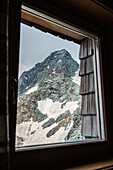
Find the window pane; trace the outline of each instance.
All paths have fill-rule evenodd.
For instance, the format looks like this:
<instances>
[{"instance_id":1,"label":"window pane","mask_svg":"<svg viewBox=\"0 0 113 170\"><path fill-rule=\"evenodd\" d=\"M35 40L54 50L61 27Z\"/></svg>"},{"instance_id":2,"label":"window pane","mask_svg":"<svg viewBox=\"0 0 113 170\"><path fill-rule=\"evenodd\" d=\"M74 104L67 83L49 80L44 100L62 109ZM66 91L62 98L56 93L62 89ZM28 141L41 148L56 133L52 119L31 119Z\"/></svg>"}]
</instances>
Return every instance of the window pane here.
<instances>
[{"instance_id":1,"label":"window pane","mask_svg":"<svg viewBox=\"0 0 113 170\"><path fill-rule=\"evenodd\" d=\"M92 74L85 76L85 78L82 77L85 71L90 72L92 67L92 59L87 59L87 68L85 59L85 63L79 56L80 45L79 45L72 41L70 41L40 30L33 27L30 27L22 23L21 24L20 50L19 65L18 87L17 110L16 135L16 147L39 145L52 144L62 143L66 142L70 142L83 141L90 138L87 134L92 134L93 137L96 132L98 123L94 116L83 116L87 113L90 115L90 113L95 112L94 107L95 109L95 94L87 96L81 96L83 92L89 88L88 92L95 89L94 84L94 75ZM92 126L93 121L93 127L97 127L93 131L91 130ZM91 125L87 129L87 122ZM87 135L82 137L82 133ZM95 139L100 137L98 135Z\"/></svg>"}]
</instances>

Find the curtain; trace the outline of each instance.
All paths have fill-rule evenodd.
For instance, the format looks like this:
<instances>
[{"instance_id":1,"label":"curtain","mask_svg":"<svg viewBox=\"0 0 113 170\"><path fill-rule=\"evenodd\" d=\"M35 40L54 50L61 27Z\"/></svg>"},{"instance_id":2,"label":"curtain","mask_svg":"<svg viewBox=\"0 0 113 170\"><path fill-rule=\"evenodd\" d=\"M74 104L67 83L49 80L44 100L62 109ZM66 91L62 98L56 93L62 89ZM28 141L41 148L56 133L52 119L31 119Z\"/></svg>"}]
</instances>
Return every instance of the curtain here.
<instances>
[{"instance_id":1,"label":"curtain","mask_svg":"<svg viewBox=\"0 0 113 170\"><path fill-rule=\"evenodd\" d=\"M80 94L82 97L81 113L82 117L82 126L81 135L87 138L98 138L97 121L97 114L95 98L95 85L94 78L95 80L94 73L94 65L93 61L94 57L94 49L93 40L89 39L90 38L85 38L82 42L80 46L79 58L80 60L80 69L79 74L81 78L80 89Z\"/></svg>"}]
</instances>

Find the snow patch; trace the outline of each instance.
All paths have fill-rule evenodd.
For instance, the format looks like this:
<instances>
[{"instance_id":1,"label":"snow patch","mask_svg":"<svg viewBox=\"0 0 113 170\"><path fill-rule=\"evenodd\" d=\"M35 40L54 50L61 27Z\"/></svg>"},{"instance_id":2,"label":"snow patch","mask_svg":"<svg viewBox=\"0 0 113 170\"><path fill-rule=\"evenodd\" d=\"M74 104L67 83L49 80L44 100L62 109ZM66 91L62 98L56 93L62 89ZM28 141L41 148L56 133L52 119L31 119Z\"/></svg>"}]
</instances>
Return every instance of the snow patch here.
<instances>
[{"instance_id":1,"label":"snow patch","mask_svg":"<svg viewBox=\"0 0 113 170\"><path fill-rule=\"evenodd\" d=\"M44 120L38 123L39 122L33 122L32 118L29 122L22 122L21 124L17 124L16 127L16 136L20 137L24 139L22 147L23 146L24 146L44 144L56 143L65 142L65 138L67 135L69 131L73 125L73 121L69 124L67 129L64 128L66 127L60 127L60 129L53 135L49 137L46 136L49 131L58 125L59 121L58 123L51 124L53 125L47 127L43 129L43 126L41 126L51 118L53 118L56 120L58 116L65 112L65 111L70 110L71 114L76 110L78 106L78 102L77 101L71 102L67 102L65 106L62 109L61 106L64 103L54 102L50 99L47 99L43 101L38 101L38 108L43 114L47 114L48 117ZM16 146L17 144L17 139L16 141Z\"/></svg>"},{"instance_id":2,"label":"snow patch","mask_svg":"<svg viewBox=\"0 0 113 170\"><path fill-rule=\"evenodd\" d=\"M44 129L43 129L42 125L50 119L48 117L47 119L39 123L37 122L33 122L32 120L29 122L23 122L20 124L18 125L17 123L16 130L16 136L20 137L24 139L23 146L33 145L53 143L65 142L64 138L66 137L71 127L72 127L73 123L71 123L68 127L68 129L64 130L64 127L61 127L54 135L49 137L48 139L47 136L47 132L51 131L50 130L58 125L58 123L55 123L51 125L51 126ZM34 132L33 134L31 133Z\"/></svg>"},{"instance_id":3,"label":"snow patch","mask_svg":"<svg viewBox=\"0 0 113 170\"><path fill-rule=\"evenodd\" d=\"M61 105L64 103L54 102L50 99L46 99L45 101L38 101L38 108L43 114L47 114L47 115L50 119L51 117L56 119L58 116L68 110L70 110L71 113L73 113L76 109L78 106L78 101L71 102L67 102L65 106L62 108L61 109Z\"/></svg>"},{"instance_id":4,"label":"snow patch","mask_svg":"<svg viewBox=\"0 0 113 170\"><path fill-rule=\"evenodd\" d=\"M29 94L37 90L38 88L38 82L37 84L26 92L26 94Z\"/></svg>"},{"instance_id":5,"label":"snow patch","mask_svg":"<svg viewBox=\"0 0 113 170\"><path fill-rule=\"evenodd\" d=\"M28 77L24 76L25 79L28 79L26 78Z\"/></svg>"},{"instance_id":6,"label":"snow patch","mask_svg":"<svg viewBox=\"0 0 113 170\"><path fill-rule=\"evenodd\" d=\"M58 63L62 61L61 58L58 62Z\"/></svg>"},{"instance_id":7,"label":"snow patch","mask_svg":"<svg viewBox=\"0 0 113 170\"><path fill-rule=\"evenodd\" d=\"M76 70L75 75L76 76L72 77L72 81L78 85L80 86L80 80L79 71L77 71Z\"/></svg>"}]
</instances>

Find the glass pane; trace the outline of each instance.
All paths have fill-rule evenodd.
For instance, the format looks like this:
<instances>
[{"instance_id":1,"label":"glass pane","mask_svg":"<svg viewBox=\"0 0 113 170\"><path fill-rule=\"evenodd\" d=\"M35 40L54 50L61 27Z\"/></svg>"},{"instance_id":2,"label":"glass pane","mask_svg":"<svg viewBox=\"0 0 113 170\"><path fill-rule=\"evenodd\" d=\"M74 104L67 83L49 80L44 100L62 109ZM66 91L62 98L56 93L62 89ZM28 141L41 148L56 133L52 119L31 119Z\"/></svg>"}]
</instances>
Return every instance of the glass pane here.
<instances>
[{"instance_id":1,"label":"glass pane","mask_svg":"<svg viewBox=\"0 0 113 170\"><path fill-rule=\"evenodd\" d=\"M73 142L87 139L86 137L81 135L82 120L81 111L82 96L79 94L80 88L79 65L80 65L79 54L79 50L80 46L74 42L53 35L42 31L33 27L30 27L22 23L21 24L20 50L19 65L18 87L17 110L16 135L16 147L51 144L54 144L68 142ZM83 108L85 104L84 102Z\"/></svg>"}]
</instances>

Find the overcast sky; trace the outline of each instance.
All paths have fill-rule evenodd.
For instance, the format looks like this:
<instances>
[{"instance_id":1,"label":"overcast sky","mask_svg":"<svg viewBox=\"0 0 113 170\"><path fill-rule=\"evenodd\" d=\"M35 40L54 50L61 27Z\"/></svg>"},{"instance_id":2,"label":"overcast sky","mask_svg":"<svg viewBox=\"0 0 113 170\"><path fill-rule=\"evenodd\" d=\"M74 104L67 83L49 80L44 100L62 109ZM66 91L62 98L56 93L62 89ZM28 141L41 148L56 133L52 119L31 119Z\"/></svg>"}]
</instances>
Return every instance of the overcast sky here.
<instances>
[{"instance_id":1,"label":"overcast sky","mask_svg":"<svg viewBox=\"0 0 113 170\"><path fill-rule=\"evenodd\" d=\"M71 55L74 59L75 60L79 63L78 55L79 53L79 45L71 41L65 40L48 33L43 32L33 27L30 27L26 25L21 23L21 27L20 42L20 49L19 72L19 76L21 75L23 71L27 71L28 70L34 66L39 62L41 62L53 52L57 50L66 49Z\"/></svg>"}]
</instances>

